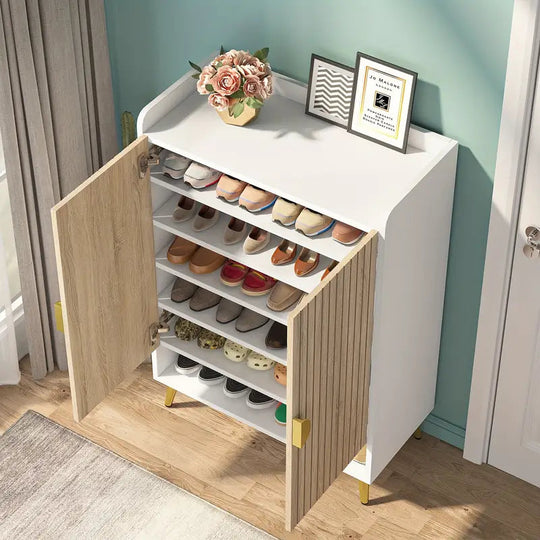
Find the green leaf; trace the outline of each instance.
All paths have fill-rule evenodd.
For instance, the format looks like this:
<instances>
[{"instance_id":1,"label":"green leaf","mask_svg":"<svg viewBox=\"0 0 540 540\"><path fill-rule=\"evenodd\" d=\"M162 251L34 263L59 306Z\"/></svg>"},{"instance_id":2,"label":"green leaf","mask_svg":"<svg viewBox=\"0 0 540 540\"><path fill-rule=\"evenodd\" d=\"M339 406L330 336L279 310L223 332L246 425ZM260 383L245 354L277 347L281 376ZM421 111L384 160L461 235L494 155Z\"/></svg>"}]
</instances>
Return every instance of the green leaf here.
<instances>
[{"instance_id":1,"label":"green leaf","mask_svg":"<svg viewBox=\"0 0 540 540\"><path fill-rule=\"evenodd\" d=\"M219 68L223 66L223 63L220 61L216 63L216 68Z\"/></svg>"},{"instance_id":2,"label":"green leaf","mask_svg":"<svg viewBox=\"0 0 540 540\"><path fill-rule=\"evenodd\" d=\"M242 101L238 101L232 108L232 113L234 117L235 118L236 118L241 115L244 110L244 102Z\"/></svg>"},{"instance_id":3,"label":"green leaf","mask_svg":"<svg viewBox=\"0 0 540 540\"><path fill-rule=\"evenodd\" d=\"M220 55L221 55L225 54L225 50L223 46L224 45L221 45L220 50Z\"/></svg>"},{"instance_id":4,"label":"green leaf","mask_svg":"<svg viewBox=\"0 0 540 540\"><path fill-rule=\"evenodd\" d=\"M261 61L264 62L266 62L268 56L269 50L268 46L264 48L259 50L254 53L253 55Z\"/></svg>"},{"instance_id":5,"label":"green leaf","mask_svg":"<svg viewBox=\"0 0 540 540\"><path fill-rule=\"evenodd\" d=\"M214 92L214 89L212 85L210 84L206 84L205 87L208 92Z\"/></svg>"},{"instance_id":6,"label":"green leaf","mask_svg":"<svg viewBox=\"0 0 540 540\"><path fill-rule=\"evenodd\" d=\"M256 98L251 98L250 97L251 101L249 104L249 106L255 109L258 109L262 107L264 102Z\"/></svg>"},{"instance_id":7,"label":"green leaf","mask_svg":"<svg viewBox=\"0 0 540 540\"><path fill-rule=\"evenodd\" d=\"M246 97L242 89L238 90L229 96L228 97L232 99L236 99Z\"/></svg>"},{"instance_id":8,"label":"green leaf","mask_svg":"<svg viewBox=\"0 0 540 540\"><path fill-rule=\"evenodd\" d=\"M193 74L192 77L193 78L198 80L200 76L200 74L196 73L198 74Z\"/></svg>"},{"instance_id":9,"label":"green leaf","mask_svg":"<svg viewBox=\"0 0 540 540\"><path fill-rule=\"evenodd\" d=\"M201 67L190 61L188 61L191 67L200 73L202 71Z\"/></svg>"}]
</instances>

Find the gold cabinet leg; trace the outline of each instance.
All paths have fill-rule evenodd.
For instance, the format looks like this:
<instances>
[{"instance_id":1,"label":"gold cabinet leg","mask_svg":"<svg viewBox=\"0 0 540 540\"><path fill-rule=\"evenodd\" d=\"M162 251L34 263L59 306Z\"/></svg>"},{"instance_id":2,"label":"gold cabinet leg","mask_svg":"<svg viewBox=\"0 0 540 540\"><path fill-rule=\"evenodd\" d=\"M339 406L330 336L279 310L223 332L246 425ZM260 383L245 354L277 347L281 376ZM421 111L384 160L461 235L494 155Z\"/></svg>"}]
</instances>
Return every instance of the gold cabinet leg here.
<instances>
[{"instance_id":1,"label":"gold cabinet leg","mask_svg":"<svg viewBox=\"0 0 540 540\"><path fill-rule=\"evenodd\" d=\"M165 406L167 407L171 407L173 403L176 394L176 390L173 389L169 387L167 387L165 399Z\"/></svg>"},{"instance_id":2,"label":"gold cabinet leg","mask_svg":"<svg viewBox=\"0 0 540 540\"><path fill-rule=\"evenodd\" d=\"M366 506L369 502L369 484L359 481L359 486L360 502Z\"/></svg>"},{"instance_id":3,"label":"gold cabinet leg","mask_svg":"<svg viewBox=\"0 0 540 540\"><path fill-rule=\"evenodd\" d=\"M420 426L415 431L413 436L414 436L415 439L418 440L422 439L423 433Z\"/></svg>"}]
</instances>

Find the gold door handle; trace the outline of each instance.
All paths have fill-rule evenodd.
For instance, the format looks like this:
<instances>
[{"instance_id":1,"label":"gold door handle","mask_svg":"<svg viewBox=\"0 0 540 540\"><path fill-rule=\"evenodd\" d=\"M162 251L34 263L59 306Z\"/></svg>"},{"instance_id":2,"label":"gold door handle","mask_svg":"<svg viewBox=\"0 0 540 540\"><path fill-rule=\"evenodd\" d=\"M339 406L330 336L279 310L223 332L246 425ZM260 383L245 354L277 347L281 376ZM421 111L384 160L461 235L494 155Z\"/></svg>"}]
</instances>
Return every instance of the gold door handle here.
<instances>
[{"instance_id":1,"label":"gold door handle","mask_svg":"<svg viewBox=\"0 0 540 540\"><path fill-rule=\"evenodd\" d=\"M310 433L311 427L311 423L309 419L293 418L292 423L292 444L296 447L301 449L305 445Z\"/></svg>"}]
</instances>

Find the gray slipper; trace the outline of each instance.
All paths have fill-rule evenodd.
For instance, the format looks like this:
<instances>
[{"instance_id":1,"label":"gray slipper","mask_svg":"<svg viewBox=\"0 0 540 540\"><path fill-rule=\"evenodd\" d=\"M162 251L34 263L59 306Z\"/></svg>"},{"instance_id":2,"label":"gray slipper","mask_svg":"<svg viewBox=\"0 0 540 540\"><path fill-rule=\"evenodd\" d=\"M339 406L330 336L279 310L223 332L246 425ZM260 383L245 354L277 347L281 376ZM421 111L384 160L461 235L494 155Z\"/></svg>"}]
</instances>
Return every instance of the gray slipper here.
<instances>
[{"instance_id":1,"label":"gray slipper","mask_svg":"<svg viewBox=\"0 0 540 540\"><path fill-rule=\"evenodd\" d=\"M191 298L197 289L198 286L179 277L177 277L173 285L171 292L171 301L178 303L183 302Z\"/></svg>"},{"instance_id":2,"label":"gray slipper","mask_svg":"<svg viewBox=\"0 0 540 540\"><path fill-rule=\"evenodd\" d=\"M238 318L243 309L241 305L237 304L234 302L225 298L222 298L219 305L216 315L216 319L218 323L226 324Z\"/></svg>"},{"instance_id":3,"label":"gray slipper","mask_svg":"<svg viewBox=\"0 0 540 540\"><path fill-rule=\"evenodd\" d=\"M235 326L237 331L242 332L248 332L256 329L261 327L267 323L270 319L263 315L245 308L244 308L239 318L238 318Z\"/></svg>"},{"instance_id":4,"label":"gray slipper","mask_svg":"<svg viewBox=\"0 0 540 540\"><path fill-rule=\"evenodd\" d=\"M214 293L203 288L198 288L194 295L192 297L189 305L191 310L196 311L202 311L210 308L216 306L220 302L221 298L220 296Z\"/></svg>"}]
</instances>

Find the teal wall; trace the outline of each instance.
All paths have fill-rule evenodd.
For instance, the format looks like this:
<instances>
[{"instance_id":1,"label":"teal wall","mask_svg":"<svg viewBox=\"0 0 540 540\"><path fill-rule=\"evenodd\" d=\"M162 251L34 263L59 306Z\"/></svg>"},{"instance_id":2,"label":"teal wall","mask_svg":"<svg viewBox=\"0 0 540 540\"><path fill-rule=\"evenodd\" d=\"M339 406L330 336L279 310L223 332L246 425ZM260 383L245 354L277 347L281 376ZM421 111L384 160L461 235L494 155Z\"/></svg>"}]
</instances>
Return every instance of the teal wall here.
<instances>
[{"instance_id":1,"label":"teal wall","mask_svg":"<svg viewBox=\"0 0 540 540\"><path fill-rule=\"evenodd\" d=\"M437 392L435 409L424 426L425 430L457 446L462 446L469 394L486 240L513 2L509 0L341 0L275 0L271 2L230 0L159 0L105 0L117 111L129 110L136 114L149 101L187 70L187 59L200 60L219 47L255 49L270 46L270 61L274 69L307 82L311 52L352 65L358 50L419 72L419 77L412 122L459 140L460 145Z\"/></svg>"}]
</instances>

